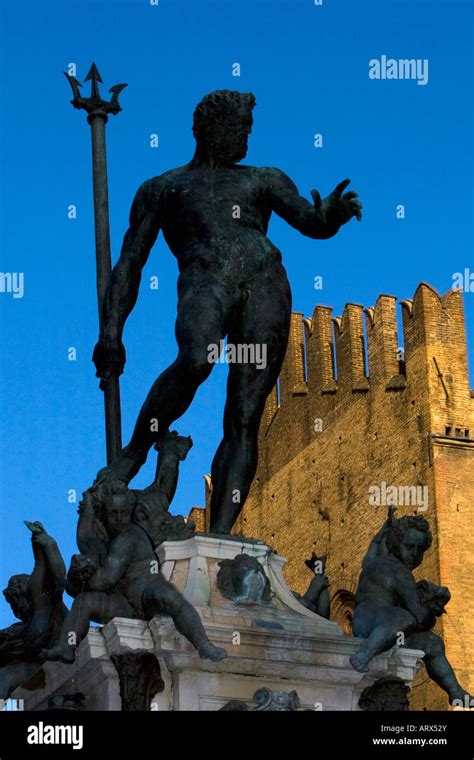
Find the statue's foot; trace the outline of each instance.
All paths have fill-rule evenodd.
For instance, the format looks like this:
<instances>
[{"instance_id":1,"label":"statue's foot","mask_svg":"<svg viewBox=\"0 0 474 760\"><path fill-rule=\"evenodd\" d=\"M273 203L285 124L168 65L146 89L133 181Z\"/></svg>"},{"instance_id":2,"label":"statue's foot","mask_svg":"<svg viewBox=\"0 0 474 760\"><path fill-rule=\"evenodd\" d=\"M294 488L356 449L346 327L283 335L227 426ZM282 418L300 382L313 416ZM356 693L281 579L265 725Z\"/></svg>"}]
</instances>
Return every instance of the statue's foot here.
<instances>
[{"instance_id":1,"label":"statue's foot","mask_svg":"<svg viewBox=\"0 0 474 760\"><path fill-rule=\"evenodd\" d=\"M350 656L350 662L353 667L359 672L364 673L368 671L368 666L369 660L362 647L357 652Z\"/></svg>"},{"instance_id":2,"label":"statue's foot","mask_svg":"<svg viewBox=\"0 0 474 760\"><path fill-rule=\"evenodd\" d=\"M94 488L105 482L109 482L113 480L124 481L127 485L139 471L144 462L143 458L137 454L135 455L124 448L119 456L109 465L99 470L94 483Z\"/></svg>"},{"instance_id":3,"label":"statue's foot","mask_svg":"<svg viewBox=\"0 0 474 760\"><path fill-rule=\"evenodd\" d=\"M198 652L202 659L209 659L215 662L219 661L226 658L228 656L226 650L215 646L210 642L208 642L199 647Z\"/></svg>"},{"instance_id":4,"label":"statue's foot","mask_svg":"<svg viewBox=\"0 0 474 760\"><path fill-rule=\"evenodd\" d=\"M461 707L467 709L474 709L474 697L470 694L462 689L454 691L449 694L449 704L455 707Z\"/></svg>"},{"instance_id":5,"label":"statue's foot","mask_svg":"<svg viewBox=\"0 0 474 760\"><path fill-rule=\"evenodd\" d=\"M232 526L221 526L223 525L213 526L211 525L207 534L212 537L225 539L232 535Z\"/></svg>"},{"instance_id":6,"label":"statue's foot","mask_svg":"<svg viewBox=\"0 0 474 760\"><path fill-rule=\"evenodd\" d=\"M59 661L65 663L73 663L75 659L75 651L70 646L57 644L41 651L41 658L47 661Z\"/></svg>"},{"instance_id":7,"label":"statue's foot","mask_svg":"<svg viewBox=\"0 0 474 760\"><path fill-rule=\"evenodd\" d=\"M180 461L184 461L193 444L191 436L180 436L177 431L167 431L160 437L154 447L161 455L168 454L175 455Z\"/></svg>"}]
</instances>

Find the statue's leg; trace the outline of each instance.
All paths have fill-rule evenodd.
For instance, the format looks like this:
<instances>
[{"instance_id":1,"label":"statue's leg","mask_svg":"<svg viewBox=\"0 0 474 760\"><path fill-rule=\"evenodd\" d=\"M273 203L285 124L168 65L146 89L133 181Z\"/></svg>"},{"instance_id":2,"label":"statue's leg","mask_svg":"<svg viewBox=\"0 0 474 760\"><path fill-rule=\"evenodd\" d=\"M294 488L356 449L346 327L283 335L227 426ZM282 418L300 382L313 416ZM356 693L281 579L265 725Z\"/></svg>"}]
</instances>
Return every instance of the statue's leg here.
<instances>
[{"instance_id":1,"label":"statue's leg","mask_svg":"<svg viewBox=\"0 0 474 760\"><path fill-rule=\"evenodd\" d=\"M228 534L243 507L256 471L258 459L258 430L267 397L275 385L286 353L291 315L291 294L286 274L281 266L263 273L249 286L249 298L236 314L228 336L228 345L249 346L255 351L254 357L259 363L230 363L224 417L224 435L213 460L211 472L212 480L211 515L210 532Z\"/></svg>"},{"instance_id":2,"label":"statue's leg","mask_svg":"<svg viewBox=\"0 0 474 760\"><path fill-rule=\"evenodd\" d=\"M179 350L177 358L155 381L141 409L129 444L123 449L120 457L109 467L98 473L98 480L117 478L129 482L139 470L146 459L149 449L177 418L183 415L191 403L199 386L210 375L213 365L208 346L219 345L226 335L232 304L232 295L213 273L199 265L193 265L180 274L178 285L178 313L175 328L175 332Z\"/></svg>"},{"instance_id":3,"label":"statue's leg","mask_svg":"<svg viewBox=\"0 0 474 760\"><path fill-rule=\"evenodd\" d=\"M396 644L400 633L407 635L411 634L416 627L416 621L413 615L407 611L396 607L371 605L366 607L364 619L359 618L355 630L355 635L364 636L365 640L361 647L350 658L350 662L358 672L367 672L369 663L376 655L388 650Z\"/></svg>"},{"instance_id":4,"label":"statue's leg","mask_svg":"<svg viewBox=\"0 0 474 760\"><path fill-rule=\"evenodd\" d=\"M224 649L214 646L208 638L199 615L195 609L174 587L161 576L157 576L145 588L142 597L142 604L147 619L151 619L156 614L165 614L171 616L177 630L191 642L202 658L218 661L226 657L227 653Z\"/></svg>"},{"instance_id":5,"label":"statue's leg","mask_svg":"<svg viewBox=\"0 0 474 760\"><path fill-rule=\"evenodd\" d=\"M448 695L450 704L455 700L460 700L461 706L470 707L474 707L474 699L459 683L453 669L446 656L444 642L439 636L431 631L415 633L406 640L406 646L411 648L424 650L425 654L423 659L429 677L443 689Z\"/></svg>"},{"instance_id":6,"label":"statue's leg","mask_svg":"<svg viewBox=\"0 0 474 760\"><path fill-rule=\"evenodd\" d=\"M134 611L123 595L118 592L112 593L86 591L77 595L69 612L63 622L57 641L43 651L41 656L46 660L57 660L68 663L74 661L76 649L89 631L89 626L91 621L103 624L110 621L113 617L135 617Z\"/></svg>"}]
</instances>

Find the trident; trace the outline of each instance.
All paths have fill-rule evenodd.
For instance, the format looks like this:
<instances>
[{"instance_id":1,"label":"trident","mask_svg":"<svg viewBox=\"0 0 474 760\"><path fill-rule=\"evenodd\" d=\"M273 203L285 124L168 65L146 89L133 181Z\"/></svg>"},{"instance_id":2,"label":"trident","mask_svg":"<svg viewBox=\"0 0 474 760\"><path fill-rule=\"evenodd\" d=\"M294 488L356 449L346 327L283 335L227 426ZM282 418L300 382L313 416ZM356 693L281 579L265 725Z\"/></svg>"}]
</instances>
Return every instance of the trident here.
<instances>
[{"instance_id":1,"label":"trident","mask_svg":"<svg viewBox=\"0 0 474 760\"><path fill-rule=\"evenodd\" d=\"M113 97L108 102L100 97L98 83L103 81L94 62L92 64L84 82L91 80L91 93L89 98L82 97L79 89L83 85L74 77L63 71L71 86L74 96L71 102L75 109L83 109L88 113L87 120L91 127L92 144L94 210L97 284L99 319L99 328L102 329L102 308L111 273L111 263L107 172L105 129L109 113L118 114L122 109L118 101L119 94L128 85L119 84L110 88ZM122 447L121 438L121 418L119 378L114 376L105 382L101 380L100 387L104 394L104 401L107 457L108 465L119 455Z\"/></svg>"}]
</instances>

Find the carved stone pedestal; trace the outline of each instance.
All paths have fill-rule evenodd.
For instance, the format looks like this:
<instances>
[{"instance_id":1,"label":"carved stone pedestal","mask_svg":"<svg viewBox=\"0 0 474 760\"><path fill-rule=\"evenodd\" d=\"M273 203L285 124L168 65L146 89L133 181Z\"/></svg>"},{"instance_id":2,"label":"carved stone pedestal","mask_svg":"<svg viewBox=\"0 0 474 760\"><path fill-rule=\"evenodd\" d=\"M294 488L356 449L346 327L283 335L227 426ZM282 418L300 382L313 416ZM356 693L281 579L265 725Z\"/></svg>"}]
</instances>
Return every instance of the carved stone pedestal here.
<instances>
[{"instance_id":1,"label":"carved stone pedestal","mask_svg":"<svg viewBox=\"0 0 474 760\"><path fill-rule=\"evenodd\" d=\"M84 692L86 710L150 709L160 711L179 710L218 710L231 700L240 699L251 707L253 694L260 688L298 693L301 709L336 710L358 710L358 700L363 689L385 675L398 676L410 685L419 666L421 651L397 648L374 659L368 674L360 674L350 666L349 657L361 645L358 639L345 636L337 624L315 615L298 602L284 580L283 567L286 561L263 544L219 539L198 535L186 541L164 543L158 553L162 572L198 610L211 642L228 650L228 658L216 663L200 659L190 643L176 631L171 618L159 616L148 622L117 618L101 628L92 628L80 647L74 665L45 663L46 687L32 692L19 688L13 696L24 699L26 710L46 709L49 696ZM269 601L264 603L235 602L226 597L217 578L222 560L231 560L242 553L258 559L270 583Z\"/></svg>"}]
</instances>

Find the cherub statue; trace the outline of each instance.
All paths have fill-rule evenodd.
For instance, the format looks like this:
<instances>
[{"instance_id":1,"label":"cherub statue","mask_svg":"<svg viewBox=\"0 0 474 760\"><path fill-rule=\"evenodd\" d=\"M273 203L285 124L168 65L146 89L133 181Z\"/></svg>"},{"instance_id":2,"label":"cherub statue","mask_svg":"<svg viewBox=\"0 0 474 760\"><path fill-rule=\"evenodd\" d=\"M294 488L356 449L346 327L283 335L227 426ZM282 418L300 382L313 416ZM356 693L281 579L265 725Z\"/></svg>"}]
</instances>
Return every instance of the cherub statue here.
<instances>
[{"instance_id":1,"label":"cherub statue","mask_svg":"<svg viewBox=\"0 0 474 760\"><path fill-rule=\"evenodd\" d=\"M73 558L68 575L67 592L76 597L70 612L63 623L58 642L43 653L46 659L72 662L75 657L75 649L87 634L91 620L104 625L116 616L148 620L160 613L171 616L177 629L194 645L201 657L217 661L227 655L226 651L216 647L209 641L197 611L159 572L155 549L172 535L187 538L195 526L184 523L183 517L174 517L166 512L176 486L179 461L184 459L192 444L191 439L179 437L174 431L166 434L160 442L160 459L157 479L154 485L143 491L132 491L121 481L110 481L100 484L90 496L86 494L81 509L82 524L78 532L78 544L86 552ZM106 539L103 543L101 524L104 528Z\"/></svg>"},{"instance_id":2,"label":"cherub statue","mask_svg":"<svg viewBox=\"0 0 474 760\"><path fill-rule=\"evenodd\" d=\"M3 593L14 614L20 621L0 631L0 699L7 699L15 688L31 679L41 667L43 661L40 655L41 650L56 639L62 622L68 612L62 600L65 583L66 569L56 542L46 531L41 523L24 521L31 533L32 546L35 563L32 573L15 575L11 577Z\"/></svg>"},{"instance_id":3,"label":"cherub statue","mask_svg":"<svg viewBox=\"0 0 474 760\"><path fill-rule=\"evenodd\" d=\"M394 518L394 509L390 507L387 521L372 541L362 564L362 570L356 594L356 604L352 626L353 634L367 639L349 661L358 672L366 672L370 661L376 655L389 649L396 644L401 633L405 635L404 646L424 651L424 663L429 676L447 693L451 704L455 700L470 703L471 697L460 685L446 656L443 640L431 630L450 598L449 589L424 580L416 582L412 571L419 566L432 541L428 523L423 516L405 516L399 519Z\"/></svg>"}]
</instances>

